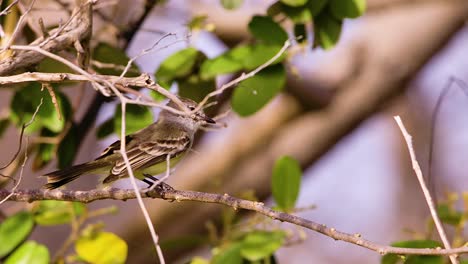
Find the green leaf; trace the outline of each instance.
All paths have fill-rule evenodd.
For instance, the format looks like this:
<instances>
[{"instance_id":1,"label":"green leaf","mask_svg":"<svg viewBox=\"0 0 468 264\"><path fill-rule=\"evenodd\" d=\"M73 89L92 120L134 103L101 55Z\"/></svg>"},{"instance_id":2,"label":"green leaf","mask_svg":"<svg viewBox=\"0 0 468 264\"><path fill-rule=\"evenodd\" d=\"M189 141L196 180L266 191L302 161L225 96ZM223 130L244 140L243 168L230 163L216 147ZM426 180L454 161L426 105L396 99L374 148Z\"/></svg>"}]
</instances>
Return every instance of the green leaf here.
<instances>
[{"instance_id":1,"label":"green leaf","mask_svg":"<svg viewBox=\"0 0 468 264\"><path fill-rule=\"evenodd\" d=\"M197 75L192 75L189 77L178 81L179 93L181 97L192 99L196 102L200 102L206 95L214 90L216 84L213 79L209 80L203 80Z\"/></svg>"},{"instance_id":2,"label":"green leaf","mask_svg":"<svg viewBox=\"0 0 468 264\"><path fill-rule=\"evenodd\" d=\"M62 115L61 119L59 119L59 115L46 88L41 92L41 84L37 83L31 83L17 91L13 97L10 107L11 113L11 119L18 127L29 122L40 103L43 97L43 102L38 112L35 120L31 125L26 128L25 132L30 133L38 131L44 126L53 132L59 132L63 130L66 120L71 116L71 106L66 96L62 93L54 89L54 91L57 101L58 106Z\"/></svg>"},{"instance_id":3,"label":"green leaf","mask_svg":"<svg viewBox=\"0 0 468 264\"><path fill-rule=\"evenodd\" d=\"M282 46L270 45L259 44L255 45L252 45L250 54L243 59L244 68L248 70L252 70L263 64L269 60L277 54L280 50ZM277 64L283 61L286 56L284 53L278 59L274 61L271 65Z\"/></svg>"},{"instance_id":4,"label":"green leaf","mask_svg":"<svg viewBox=\"0 0 468 264\"><path fill-rule=\"evenodd\" d=\"M286 74L283 65L279 64L265 68L254 76L241 82L234 91L232 98L231 104L234 110L241 116L247 116L253 114L259 110L281 91L284 86L286 79Z\"/></svg>"},{"instance_id":5,"label":"green leaf","mask_svg":"<svg viewBox=\"0 0 468 264\"><path fill-rule=\"evenodd\" d=\"M126 135L133 133L153 123L153 114L149 108L143 106L132 104L126 104L126 113L125 117L126 123ZM120 136L122 123L122 116L121 105L119 104L116 108L115 112L114 125L115 133Z\"/></svg>"},{"instance_id":6,"label":"green leaf","mask_svg":"<svg viewBox=\"0 0 468 264\"><path fill-rule=\"evenodd\" d=\"M397 264L402 258L400 256L393 254L385 254L381 259L381 264Z\"/></svg>"},{"instance_id":7,"label":"green leaf","mask_svg":"<svg viewBox=\"0 0 468 264\"><path fill-rule=\"evenodd\" d=\"M281 2L287 5L292 6L300 6L304 5L307 1L308 0L281 0Z\"/></svg>"},{"instance_id":8,"label":"green leaf","mask_svg":"<svg viewBox=\"0 0 468 264\"><path fill-rule=\"evenodd\" d=\"M342 21L337 20L331 16L327 13L322 13L315 19L315 29L314 27L315 35L315 40L323 49L327 50L333 48L337 43L339 39L341 33Z\"/></svg>"},{"instance_id":9,"label":"green leaf","mask_svg":"<svg viewBox=\"0 0 468 264\"><path fill-rule=\"evenodd\" d=\"M441 243L436 241L430 240L410 240L408 241L399 241L392 244L392 246L398 247L409 248L433 248L440 247ZM443 264L443 256L429 256L413 255L405 256L404 264ZM392 254L388 254L383 256L381 260L381 264L393 264L397 263L401 259L399 256Z\"/></svg>"},{"instance_id":10,"label":"green leaf","mask_svg":"<svg viewBox=\"0 0 468 264\"><path fill-rule=\"evenodd\" d=\"M323 9L325 7L329 0L309 0L306 5L306 6L310 11L313 17L317 16Z\"/></svg>"},{"instance_id":11,"label":"green leaf","mask_svg":"<svg viewBox=\"0 0 468 264\"><path fill-rule=\"evenodd\" d=\"M43 60L41 62L37 67L37 71L39 72L52 73L75 73L75 71L69 68L69 67L62 63L56 60L47 57Z\"/></svg>"},{"instance_id":12,"label":"green leaf","mask_svg":"<svg viewBox=\"0 0 468 264\"><path fill-rule=\"evenodd\" d=\"M330 2L330 10L333 15L338 19L351 18L355 18L361 16L365 12L366 8L366 0L329 0Z\"/></svg>"},{"instance_id":13,"label":"green leaf","mask_svg":"<svg viewBox=\"0 0 468 264\"><path fill-rule=\"evenodd\" d=\"M215 77L220 74L234 73L244 68L244 60L251 55L252 51L252 46L239 46L228 51L215 58L205 60L202 64L200 71L200 75L202 79L211 79Z\"/></svg>"},{"instance_id":14,"label":"green leaf","mask_svg":"<svg viewBox=\"0 0 468 264\"><path fill-rule=\"evenodd\" d=\"M102 139L112 134L115 129L114 126L114 122L113 118L109 118L109 119L105 121L99 126L97 130L96 135L98 139Z\"/></svg>"},{"instance_id":15,"label":"green leaf","mask_svg":"<svg viewBox=\"0 0 468 264\"><path fill-rule=\"evenodd\" d=\"M277 205L282 209L286 211L294 208L297 199L299 194L301 178L302 174L301 168L298 162L294 158L287 156L283 156L277 160L275 164L273 169L272 182L272 191L273 197Z\"/></svg>"},{"instance_id":16,"label":"green leaf","mask_svg":"<svg viewBox=\"0 0 468 264\"><path fill-rule=\"evenodd\" d=\"M108 232L100 232L86 236L80 237L77 241L75 245L75 249L80 258L81 258L87 262L93 263L104 264L112 264L125 263L127 257L128 247L125 241L116 235L112 233Z\"/></svg>"},{"instance_id":17,"label":"green leaf","mask_svg":"<svg viewBox=\"0 0 468 264\"><path fill-rule=\"evenodd\" d=\"M190 262L190 264L209 264L211 263L207 260L200 257L194 257Z\"/></svg>"},{"instance_id":18,"label":"green leaf","mask_svg":"<svg viewBox=\"0 0 468 264\"><path fill-rule=\"evenodd\" d=\"M25 240L32 230L33 229L34 223L32 215L28 212L23 211L9 217L0 224L0 241L3 241L0 244L0 258L4 257L20 244L24 240Z\"/></svg>"},{"instance_id":19,"label":"green leaf","mask_svg":"<svg viewBox=\"0 0 468 264\"><path fill-rule=\"evenodd\" d=\"M305 24L295 24L294 27L294 35L299 43L303 43L303 42L307 41L307 33L306 29Z\"/></svg>"},{"instance_id":20,"label":"green leaf","mask_svg":"<svg viewBox=\"0 0 468 264\"><path fill-rule=\"evenodd\" d=\"M271 5L270 5L268 9L267 10L267 15L271 17L273 17L283 12L283 8L284 4L280 1L278 1Z\"/></svg>"},{"instance_id":21,"label":"green leaf","mask_svg":"<svg viewBox=\"0 0 468 264\"><path fill-rule=\"evenodd\" d=\"M254 16L248 25L250 31L255 38L262 41L263 43L268 44L278 45L282 46L288 38L286 31L277 23L270 17L266 16Z\"/></svg>"},{"instance_id":22,"label":"green leaf","mask_svg":"<svg viewBox=\"0 0 468 264\"><path fill-rule=\"evenodd\" d=\"M310 9L305 6L295 7L284 5L282 9L285 14L295 23L306 23L311 21L312 19L312 14Z\"/></svg>"},{"instance_id":23,"label":"green leaf","mask_svg":"<svg viewBox=\"0 0 468 264\"><path fill-rule=\"evenodd\" d=\"M93 53L93 59L103 63L112 64L122 67L117 68L115 67L104 67L100 68L98 67L94 67L95 71L101 74L108 75L118 75L122 74L124 68L127 64L130 59L122 49L114 47L109 44L101 42L94 48ZM132 64L127 72L124 76L131 77L137 77L140 73L138 68L136 65Z\"/></svg>"},{"instance_id":24,"label":"green leaf","mask_svg":"<svg viewBox=\"0 0 468 264\"><path fill-rule=\"evenodd\" d=\"M406 241L400 241L392 243L392 246L396 247L407 248L433 248L440 247L442 246L440 242L432 240L408 240Z\"/></svg>"},{"instance_id":25,"label":"green leaf","mask_svg":"<svg viewBox=\"0 0 468 264\"><path fill-rule=\"evenodd\" d=\"M34 218L35 222L41 225L47 226L64 224L68 223L72 220L74 216L79 216L83 214L87 207L83 204L78 202L70 202L50 200L45 200L39 202L38 206L34 210Z\"/></svg>"},{"instance_id":26,"label":"green leaf","mask_svg":"<svg viewBox=\"0 0 468 264\"><path fill-rule=\"evenodd\" d=\"M254 231L247 234L243 240L240 252L242 256L250 261L258 261L269 257L277 250L282 246L284 242L285 236L284 232L280 231Z\"/></svg>"},{"instance_id":27,"label":"green leaf","mask_svg":"<svg viewBox=\"0 0 468 264\"><path fill-rule=\"evenodd\" d=\"M195 65L200 52L192 47L190 47L179 51L171 55L162 62L155 74L156 80L159 82L165 83L170 85L174 79L187 76L192 73L193 69Z\"/></svg>"},{"instance_id":28,"label":"green leaf","mask_svg":"<svg viewBox=\"0 0 468 264\"><path fill-rule=\"evenodd\" d=\"M457 211L452 208L447 204L438 204L437 208L437 212L439 216L441 221L448 224L456 226L458 226L462 220L463 213Z\"/></svg>"},{"instance_id":29,"label":"green leaf","mask_svg":"<svg viewBox=\"0 0 468 264\"><path fill-rule=\"evenodd\" d=\"M218 253L213 256L211 263L214 264L241 264L243 263L240 251L241 249L242 244L238 242L237 243L233 243L226 247L219 249Z\"/></svg>"},{"instance_id":30,"label":"green leaf","mask_svg":"<svg viewBox=\"0 0 468 264\"><path fill-rule=\"evenodd\" d=\"M242 5L244 1L242 0L221 0L221 3L224 8L229 10L233 10L238 8Z\"/></svg>"},{"instance_id":31,"label":"green leaf","mask_svg":"<svg viewBox=\"0 0 468 264\"><path fill-rule=\"evenodd\" d=\"M76 155L77 154L80 142L78 140L78 133L76 125L72 124L69 131L60 143L57 150L58 164L58 168L62 169L71 166Z\"/></svg>"},{"instance_id":32,"label":"green leaf","mask_svg":"<svg viewBox=\"0 0 468 264\"><path fill-rule=\"evenodd\" d=\"M22 245L15 251L13 253L5 262L5 264L46 264L50 263L50 255L47 247L34 241L27 241Z\"/></svg>"},{"instance_id":33,"label":"green leaf","mask_svg":"<svg viewBox=\"0 0 468 264\"><path fill-rule=\"evenodd\" d=\"M41 143L38 147L36 156L34 158L32 167L34 171L38 170L42 168L50 162L55 156L55 150L56 145L54 144L49 144ZM42 128L40 135L42 137L54 137L58 135L58 134L53 132L46 128Z\"/></svg>"},{"instance_id":34,"label":"green leaf","mask_svg":"<svg viewBox=\"0 0 468 264\"><path fill-rule=\"evenodd\" d=\"M3 118L5 119L0 119L0 138L9 126L10 124L10 119L8 118Z\"/></svg>"}]
</instances>

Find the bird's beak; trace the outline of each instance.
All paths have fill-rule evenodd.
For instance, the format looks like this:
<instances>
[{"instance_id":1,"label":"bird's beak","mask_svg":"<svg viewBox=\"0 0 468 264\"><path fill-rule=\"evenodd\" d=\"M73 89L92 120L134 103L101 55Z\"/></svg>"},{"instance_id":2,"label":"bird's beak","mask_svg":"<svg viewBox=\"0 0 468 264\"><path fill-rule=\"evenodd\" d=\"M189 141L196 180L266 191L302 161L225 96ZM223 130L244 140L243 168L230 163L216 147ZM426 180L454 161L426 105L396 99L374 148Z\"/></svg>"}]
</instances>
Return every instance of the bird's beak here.
<instances>
[{"instance_id":1,"label":"bird's beak","mask_svg":"<svg viewBox=\"0 0 468 264\"><path fill-rule=\"evenodd\" d=\"M210 118L206 116L204 116L203 119L205 122L212 124L216 124L216 121L211 118Z\"/></svg>"}]
</instances>

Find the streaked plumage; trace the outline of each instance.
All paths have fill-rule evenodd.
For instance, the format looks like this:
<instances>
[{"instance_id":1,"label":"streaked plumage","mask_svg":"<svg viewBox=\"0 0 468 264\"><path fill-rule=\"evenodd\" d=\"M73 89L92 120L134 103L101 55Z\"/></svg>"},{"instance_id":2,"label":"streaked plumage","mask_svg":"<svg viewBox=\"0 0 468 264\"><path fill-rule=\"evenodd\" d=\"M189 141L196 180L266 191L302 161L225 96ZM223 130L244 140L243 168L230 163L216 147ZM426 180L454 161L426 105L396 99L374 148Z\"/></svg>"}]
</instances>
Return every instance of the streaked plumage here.
<instances>
[{"instance_id":1,"label":"streaked plumage","mask_svg":"<svg viewBox=\"0 0 468 264\"><path fill-rule=\"evenodd\" d=\"M162 110L158 121L145 128L130 135L126 136L126 150L129 161L135 176L140 179L145 179L144 174L155 175L159 174L165 171L167 167L166 162L167 154L171 159L170 163L171 167L175 166L177 163L191 147L195 133L201 125L208 123L214 123L214 121L206 116L202 110L191 116L178 115L166 110ZM85 174L107 175L103 183L109 183L124 177L128 176L124 160L120 154L121 141L118 140L105 149L98 158L92 161L49 173L45 175L49 182L44 186L49 189L55 189ZM189 99L181 99L188 108L192 110L198 105ZM176 108L175 103L170 102L169 106Z\"/></svg>"}]
</instances>

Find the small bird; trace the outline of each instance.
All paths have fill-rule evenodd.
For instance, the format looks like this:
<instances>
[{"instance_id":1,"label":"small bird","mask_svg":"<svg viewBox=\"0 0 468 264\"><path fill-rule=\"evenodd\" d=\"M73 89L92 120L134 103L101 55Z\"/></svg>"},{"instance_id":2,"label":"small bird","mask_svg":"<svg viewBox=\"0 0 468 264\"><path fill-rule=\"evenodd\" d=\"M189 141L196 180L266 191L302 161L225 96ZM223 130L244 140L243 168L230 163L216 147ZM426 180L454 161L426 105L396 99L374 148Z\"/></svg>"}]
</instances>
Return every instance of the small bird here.
<instances>
[{"instance_id":1,"label":"small bird","mask_svg":"<svg viewBox=\"0 0 468 264\"><path fill-rule=\"evenodd\" d=\"M202 126L216 123L214 120L205 115L202 109L191 115L176 114L167 110L163 109L160 113L158 120L154 123L132 134L126 136L126 151L130 165L134 173L135 177L151 185L150 179L154 181L156 179L151 175L157 175L167 170L167 156L169 155L170 167L174 167L191 148L196 131ZM54 189L64 185L72 181L85 174L91 174L108 176L102 182L106 184L128 176L127 170L123 159L120 153L121 142L118 140L105 149L97 159L88 162L52 172L44 175L48 182L44 187L48 189ZM192 111L197 107L197 103L189 99L184 98L180 98L187 108ZM170 107L179 108L172 100L168 105Z\"/></svg>"}]
</instances>

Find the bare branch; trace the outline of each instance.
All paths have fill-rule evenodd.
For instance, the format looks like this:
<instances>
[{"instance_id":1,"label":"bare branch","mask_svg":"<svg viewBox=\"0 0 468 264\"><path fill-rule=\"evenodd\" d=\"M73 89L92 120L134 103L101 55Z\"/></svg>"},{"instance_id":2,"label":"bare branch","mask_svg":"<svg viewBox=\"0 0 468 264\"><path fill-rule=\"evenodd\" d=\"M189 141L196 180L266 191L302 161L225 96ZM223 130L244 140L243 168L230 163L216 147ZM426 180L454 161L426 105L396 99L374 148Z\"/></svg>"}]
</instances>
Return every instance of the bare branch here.
<instances>
[{"instance_id":1,"label":"bare branch","mask_svg":"<svg viewBox=\"0 0 468 264\"><path fill-rule=\"evenodd\" d=\"M468 247L460 247L452 249L430 248L402 248L383 245L364 239L360 234L349 234L327 226L290 214L273 210L260 202L245 200L234 197L227 194L218 194L190 191L184 191L176 190L165 183L161 183L155 190L139 193L142 197L149 198L154 198L180 202L185 201L194 201L206 203L213 203L225 205L237 209L243 209L256 212L279 221L291 223L317 232L336 240L339 240L360 246L371 250L383 255L387 254L410 255L441 255L464 254L468 253ZM133 189L127 189L108 188L104 189L96 189L88 191L54 190L45 190L41 189L27 190L19 190L12 192L0 188L0 199L12 194L9 198L10 201L31 202L41 200L51 200L74 201L88 203L98 200L110 199L121 200L135 199L136 195Z\"/></svg>"},{"instance_id":2,"label":"bare branch","mask_svg":"<svg viewBox=\"0 0 468 264\"><path fill-rule=\"evenodd\" d=\"M31 10L36 0L32 0L29 7L28 8L20 17L12 34L9 38L7 43L6 44L0 51L0 53L1 53L9 49L9 48L16 38L16 37L18 34L22 29L24 25L24 22L27 16Z\"/></svg>"},{"instance_id":3,"label":"bare branch","mask_svg":"<svg viewBox=\"0 0 468 264\"><path fill-rule=\"evenodd\" d=\"M43 50L56 52L72 46L74 42L86 39L91 34L92 14L92 1L88 1L88 2L76 8L74 13L63 27L51 31L47 39L39 38L30 44L30 46L40 46ZM12 56L7 59L0 61L0 77L11 73L19 69L34 65L42 61L46 56L34 50L25 50L17 52Z\"/></svg>"},{"instance_id":4,"label":"bare branch","mask_svg":"<svg viewBox=\"0 0 468 264\"><path fill-rule=\"evenodd\" d=\"M415 154L412 144L412 137L407 131L400 117L396 115L394 118L399 127L406 142L409 152L414 170L422 190L430 211L432 217L434 222L445 248L447 249L451 249L451 245L447 238L445 231L441 222L438 216L434 201L431 196L426 184L420 167ZM459 263L456 255L449 255L450 259L453 264Z\"/></svg>"}]
</instances>

